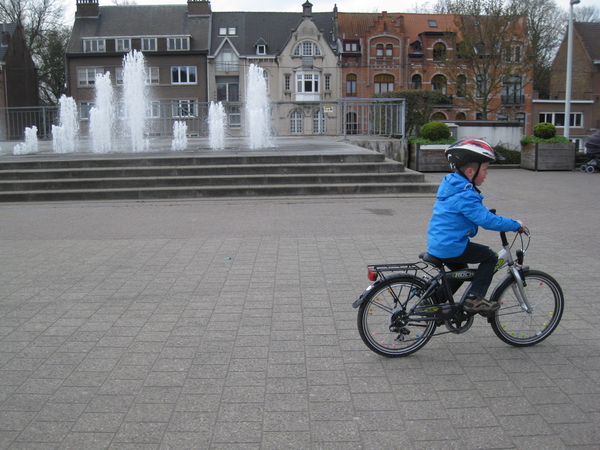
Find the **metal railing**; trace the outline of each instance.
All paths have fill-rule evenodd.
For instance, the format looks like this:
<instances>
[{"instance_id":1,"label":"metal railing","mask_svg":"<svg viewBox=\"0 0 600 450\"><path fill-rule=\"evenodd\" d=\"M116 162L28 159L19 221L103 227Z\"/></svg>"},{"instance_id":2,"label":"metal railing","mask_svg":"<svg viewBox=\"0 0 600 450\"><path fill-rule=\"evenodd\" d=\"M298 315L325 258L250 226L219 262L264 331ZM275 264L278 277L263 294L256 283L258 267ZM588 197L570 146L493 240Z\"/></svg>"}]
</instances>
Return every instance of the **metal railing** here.
<instances>
[{"instance_id":1,"label":"metal railing","mask_svg":"<svg viewBox=\"0 0 600 450\"><path fill-rule=\"evenodd\" d=\"M285 102L270 102L271 124L271 133L276 136L321 135L370 135L403 137L405 133L405 99L386 99L345 98L329 101ZM173 100L149 103L145 125L145 132L148 137L172 137L174 122L186 122L188 137L207 137L209 130L208 119L209 103L184 100ZM36 125L39 139L51 139L52 125L59 125L59 107L41 107L37 108L0 108L0 140L24 140L24 129ZM227 136L238 137L245 136L249 133L245 126L245 104L241 102L223 102L225 113L225 128ZM90 122L85 115L90 109L78 110L79 120L79 136L84 138L89 135ZM122 117L115 119L115 128L119 134L120 124L126 123L126 119Z\"/></svg>"}]
</instances>

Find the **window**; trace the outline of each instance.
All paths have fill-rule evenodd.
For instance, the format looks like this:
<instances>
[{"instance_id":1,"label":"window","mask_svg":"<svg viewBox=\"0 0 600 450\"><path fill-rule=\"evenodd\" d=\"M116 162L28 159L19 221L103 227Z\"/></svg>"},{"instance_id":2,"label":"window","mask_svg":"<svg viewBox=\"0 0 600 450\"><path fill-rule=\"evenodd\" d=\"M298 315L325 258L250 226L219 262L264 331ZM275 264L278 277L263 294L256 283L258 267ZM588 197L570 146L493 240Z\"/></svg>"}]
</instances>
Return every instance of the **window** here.
<instances>
[{"instance_id":1,"label":"window","mask_svg":"<svg viewBox=\"0 0 600 450\"><path fill-rule=\"evenodd\" d=\"M159 118L161 117L160 112L160 102L158 101L149 101L147 105L146 117L151 118Z\"/></svg>"},{"instance_id":2,"label":"window","mask_svg":"<svg viewBox=\"0 0 600 450\"><path fill-rule=\"evenodd\" d=\"M344 52L357 52L359 51L358 46L358 42L344 42Z\"/></svg>"},{"instance_id":3,"label":"window","mask_svg":"<svg viewBox=\"0 0 600 450\"><path fill-rule=\"evenodd\" d=\"M440 121L447 120L447 118L445 114L439 111L432 114L430 120L435 121Z\"/></svg>"},{"instance_id":4,"label":"window","mask_svg":"<svg viewBox=\"0 0 600 450\"><path fill-rule=\"evenodd\" d=\"M376 58L379 59L383 59L384 55L384 48L383 44L377 44L376 47Z\"/></svg>"},{"instance_id":5,"label":"window","mask_svg":"<svg viewBox=\"0 0 600 450\"><path fill-rule=\"evenodd\" d=\"M346 78L346 96L349 97L356 97L357 95L357 75L355 74L348 74Z\"/></svg>"},{"instance_id":6,"label":"window","mask_svg":"<svg viewBox=\"0 0 600 450\"><path fill-rule=\"evenodd\" d=\"M521 76L512 76L504 79L502 86L502 104L522 104L523 102Z\"/></svg>"},{"instance_id":7,"label":"window","mask_svg":"<svg viewBox=\"0 0 600 450\"><path fill-rule=\"evenodd\" d=\"M88 120L90 116L90 110L95 106L95 102L91 101L92 102L81 102L80 105L80 119L84 120Z\"/></svg>"},{"instance_id":8,"label":"window","mask_svg":"<svg viewBox=\"0 0 600 450\"><path fill-rule=\"evenodd\" d=\"M374 86L375 94L383 93L395 90L394 89L394 76L387 74L381 74L375 76L374 81Z\"/></svg>"},{"instance_id":9,"label":"window","mask_svg":"<svg viewBox=\"0 0 600 450\"><path fill-rule=\"evenodd\" d=\"M521 46L515 46L515 52L514 59L515 63L520 63L521 61Z\"/></svg>"},{"instance_id":10,"label":"window","mask_svg":"<svg viewBox=\"0 0 600 450\"><path fill-rule=\"evenodd\" d=\"M506 62L508 63L512 61L512 48L509 46L508 46L504 48L504 62Z\"/></svg>"},{"instance_id":11,"label":"window","mask_svg":"<svg viewBox=\"0 0 600 450\"><path fill-rule=\"evenodd\" d=\"M539 122L546 122L551 123L557 127L564 127L565 123L565 116L564 112L560 113L556 112L543 112L539 114ZM582 127L583 121L583 113L577 113L570 113L570 127Z\"/></svg>"},{"instance_id":12,"label":"window","mask_svg":"<svg viewBox=\"0 0 600 450\"><path fill-rule=\"evenodd\" d=\"M438 24L436 20L434 20L430 19L429 21L428 19L428 24L430 28L438 28Z\"/></svg>"},{"instance_id":13,"label":"window","mask_svg":"<svg viewBox=\"0 0 600 450\"><path fill-rule=\"evenodd\" d=\"M256 54L259 55L266 55L267 51L266 50L266 45L257 45L256 50Z\"/></svg>"},{"instance_id":14,"label":"window","mask_svg":"<svg viewBox=\"0 0 600 450\"><path fill-rule=\"evenodd\" d=\"M155 38L142 38L141 43L142 41L142 51L156 51L157 49L157 39Z\"/></svg>"},{"instance_id":15,"label":"window","mask_svg":"<svg viewBox=\"0 0 600 450\"><path fill-rule=\"evenodd\" d=\"M388 59L392 59L393 57L393 45L391 44L386 44L385 49L385 58Z\"/></svg>"},{"instance_id":16,"label":"window","mask_svg":"<svg viewBox=\"0 0 600 450\"><path fill-rule=\"evenodd\" d=\"M466 120L466 116L464 112L460 112L456 114L456 120Z\"/></svg>"},{"instance_id":17,"label":"window","mask_svg":"<svg viewBox=\"0 0 600 450\"><path fill-rule=\"evenodd\" d=\"M436 61L441 61L445 59L446 55L446 47L444 43L439 42L434 45L433 50L433 60Z\"/></svg>"},{"instance_id":18,"label":"window","mask_svg":"<svg viewBox=\"0 0 600 450\"><path fill-rule=\"evenodd\" d=\"M219 30L219 36L226 36L227 34L227 27L220 27Z\"/></svg>"},{"instance_id":19,"label":"window","mask_svg":"<svg viewBox=\"0 0 600 450\"><path fill-rule=\"evenodd\" d=\"M217 101L234 102L240 101L239 90L239 77L217 77L216 81L217 89Z\"/></svg>"},{"instance_id":20,"label":"window","mask_svg":"<svg viewBox=\"0 0 600 450\"><path fill-rule=\"evenodd\" d=\"M297 86L297 93L319 93L319 73L310 73L300 72L296 74Z\"/></svg>"},{"instance_id":21,"label":"window","mask_svg":"<svg viewBox=\"0 0 600 450\"><path fill-rule=\"evenodd\" d=\"M186 117L193 117L197 116L197 102L194 100L174 100L172 103L172 117L179 117L177 118Z\"/></svg>"},{"instance_id":22,"label":"window","mask_svg":"<svg viewBox=\"0 0 600 450\"><path fill-rule=\"evenodd\" d=\"M325 131L325 115L324 115L322 110L321 109L314 111L313 118L313 133L324 133Z\"/></svg>"},{"instance_id":23,"label":"window","mask_svg":"<svg viewBox=\"0 0 600 450\"><path fill-rule=\"evenodd\" d=\"M167 45L168 43L167 49L170 51L174 51L189 50L189 38L187 37L180 37L178 38L168 38L167 41Z\"/></svg>"},{"instance_id":24,"label":"window","mask_svg":"<svg viewBox=\"0 0 600 450\"><path fill-rule=\"evenodd\" d=\"M457 97L465 97L466 95L466 89L467 81L466 76L461 74L462 75L458 75L456 85L456 93Z\"/></svg>"},{"instance_id":25,"label":"window","mask_svg":"<svg viewBox=\"0 0 600 450\"><path fill-rule=\"evenodd\" d=\"M92 52L106 52L105 41L104 39L84 39L83 42L83 50L85 53Z\"/></svg>"},{"instance_id":26,"label":"window","mask_svg":"<svg viewBox=\"0 0 600 450\"><path fill-rule=\"evenodd\" d=\"M284 90L286 91L290 91L291 89L291 76L289 75L285 75L284 80Z\"/></svg>"},{"instance_id":27,"label":"window","mask_svg":"<svg viewBox=\"0 0 600 450\"><path fill-rule=\"evenodd\" d=\"M445 76L440 74L436 74L432 79L432 89L437 91L441 91L444 95L446 92L447 81Z\"/></svg>"},{"instance_id":28,"label":"window","mask_svg":"<svg viewBox=\"0 0 600 450\"><path fill-rule=\"evenodd\" d=\"M225 35L235 36L237 33L237 28L235 27L219 27L219 33L218 31L219 36L227 36Z\"/></svg>"},{"instance_id":29,"label":"window","mask_svg":"<svg viewBox=\"0 0 600 450\"><path fill-rule=\"evenodd\" d=\"M331 75L325 75L325 85L324 89L327 91L330 91L331 89Z\"/></svg>"},{"instance_id":30,"label":"window","mask_svg":"<svg viewBox=\"0 0 600 450\"><path fill-rule=\"evenodd\" d=\"M486 78L482 75L477 75L476 78L476 94L477 98L483 98L487 92L487 82Z\"/></svg>"},{"instance_id":31,"label":"window","mask_svg":"<svg viewBox=\"0 0 600 450\"><path fill-rule=\"evenodd\" d=\"M172 66L171 69L171 84L194 84L197 82L196 73L196 66Z\"/></svg>"},{"instance_id":32,"label":"window","mask_svg":"<svg viewBox=\"0 0 600 450\"><path fill-rule=\"evenodd\" d=\"M121 52L127 52L131 50L131 41L132 40L123 38L124 39L116 39L115 41L115 45L116 51Z\"/></svg>"},{"instance_id":33,"label":"window","mask_svg":"<svg viewBox=\"0 0 600 450\"><path fill-rule=\"evenodd\" d=\"M115 84L120 85L122 85L124 81L123 78L123 70L124 70L122 66L120 66L115 68Z\"/></svg>"},{"instance_id":34,"label":"window","mask_svg":"<svg viewBox=\"0 0 600 450\"><path fill-rule=\"evenodd\" d=\"M232 128L240 128L241 126L241 108L239 107L230 107L229 110L228 118L229 122L229 127Z\"/></svg>"},{"instance_id":35,"label":"window","mask_svg":"<svg viewBox=\"0 0 600 450\"><path fill-rule=\"evenodd\" d=\"M294 56L321 56L322 54L320 49L318 45L309 41L303 41L295 48L294 52Z\"/></svg>"},{"instance_id":36,"label":"window","mask_svg":"<svg viewBox=\"0 0 600 450\"><path fill-rule=\"evenodd\" d=\"M295 110L290 114L290 132L293 134L297 134L302 133L303 129L303 126L302 115L299 111Z\"/></svg>"},{"instance_id":37,"label":"window","mask_svg":"<svg viewBox=\"0 0 600 450\"><path fill-rule=\"evenodd\" d=\"M149 67L147 67L146 79L146 83L149 84L159 84L159 67L153 66Z\"/></svg>"},{"instance_id":38,"label":"window","mask_svg":"<svg viewBox=\"0 0 600 450\"><path fill-rule=\"evenodd\" d=\"M91 86L95 85L95 80L96 74L100 75L103 73L103 69L98 67L87 67L85 68L78 68L78 86Z\"/></svg>"},{"instance_id":39,"label":"window","mask_svg":"<svg viewBox=\"0 0 600 450\"><path fill-rule=\"evenodd\" d=\"M422 87L422 78L420 74L416 74L411 77L412 88L414 90L420 90Z\"/></svg>"}]
</instances>

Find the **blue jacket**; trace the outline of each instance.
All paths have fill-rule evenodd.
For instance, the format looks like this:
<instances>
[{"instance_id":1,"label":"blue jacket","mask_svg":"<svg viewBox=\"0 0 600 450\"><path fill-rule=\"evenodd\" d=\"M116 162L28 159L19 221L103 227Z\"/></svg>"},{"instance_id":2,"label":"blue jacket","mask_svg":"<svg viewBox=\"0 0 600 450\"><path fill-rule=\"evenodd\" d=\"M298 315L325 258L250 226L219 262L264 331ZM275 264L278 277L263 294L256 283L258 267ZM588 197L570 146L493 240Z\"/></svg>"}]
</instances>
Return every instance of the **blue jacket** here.
<instances>
[{"instance_id":1,"label":"blue jacket","mask_svg":"<svg viewBox=\"0 0 600 450\"><path fill-rule=\"evenodd\" d=\"M478 193L472 183L457 173L447 174L443 180L437 192L437 201L433 208L433 213L428 232L428 253L439 258L453 258L461 255L465 250L470 238L476 235L479 227L490 230L499 231L517 231L520 227L520 223L507 217L498 216L490 212L482 203L484 197Z\"/></svg>"}]
</instances>

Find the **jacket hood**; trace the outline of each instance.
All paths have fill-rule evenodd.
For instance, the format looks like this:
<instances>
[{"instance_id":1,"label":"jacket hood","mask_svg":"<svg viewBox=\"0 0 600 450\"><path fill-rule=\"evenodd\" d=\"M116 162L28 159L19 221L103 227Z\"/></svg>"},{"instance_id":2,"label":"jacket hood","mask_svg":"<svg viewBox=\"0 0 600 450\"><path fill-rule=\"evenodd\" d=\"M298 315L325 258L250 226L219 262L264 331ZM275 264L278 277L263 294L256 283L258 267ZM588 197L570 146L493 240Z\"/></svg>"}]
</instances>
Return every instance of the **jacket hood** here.
<instances>
[{"instance_id":1,"label":"jacket hood","mask_svg":"<svg viewBox=\"0 0 600 450\"><path fill-rule=\"evenodd\" d=\"M469 189L475 190L475 186L469 181L461 175L457 173L453 173L446 176L443 181L438 190L437 195L437 199L443 200Z\"/></svg>"}]
</instances>

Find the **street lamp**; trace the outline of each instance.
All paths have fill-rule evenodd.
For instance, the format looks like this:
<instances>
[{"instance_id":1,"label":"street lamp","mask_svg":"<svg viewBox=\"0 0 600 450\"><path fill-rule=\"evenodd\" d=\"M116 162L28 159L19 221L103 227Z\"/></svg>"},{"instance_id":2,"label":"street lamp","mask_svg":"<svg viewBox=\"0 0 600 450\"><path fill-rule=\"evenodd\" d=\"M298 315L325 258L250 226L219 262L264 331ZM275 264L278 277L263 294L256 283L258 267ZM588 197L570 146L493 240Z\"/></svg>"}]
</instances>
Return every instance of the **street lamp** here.
<instances>
[{"instance_id":1,"label":"street lamp","mask_svg":"<svg viewBox=\"0 0 600 450\"><path fill-rule=\"evenodd\" d=\"M570 137L570 132L571 88L572 58L573 21L573 6L580 3L580 0L570 0L570 9L568 29L567 56L566 79L565 106L565 114L564 135L568 140Z\"/></svg>"}]
</instances>

